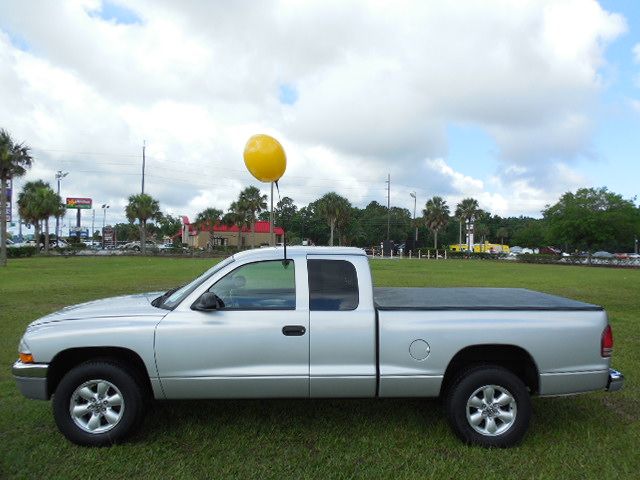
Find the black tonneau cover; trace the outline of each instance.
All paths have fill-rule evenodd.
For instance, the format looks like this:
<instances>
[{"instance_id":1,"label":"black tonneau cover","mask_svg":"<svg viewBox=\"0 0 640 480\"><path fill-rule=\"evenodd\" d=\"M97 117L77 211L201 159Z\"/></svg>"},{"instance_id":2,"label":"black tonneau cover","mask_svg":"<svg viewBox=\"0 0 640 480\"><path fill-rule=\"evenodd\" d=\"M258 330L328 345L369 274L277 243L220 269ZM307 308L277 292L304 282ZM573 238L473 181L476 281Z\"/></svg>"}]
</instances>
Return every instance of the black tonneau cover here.
<instances>
[{"instance_id":1,"label":"black tonneau cover","mask_svg":"<svg viewBox=\"0 0 640 480\"><path fill-rule=\"evenodd\" d=\"M604 309L599 306L544 293L518 288L374 288L374 302L378 310L539 310L562 311L598 311Z\"/></svg>"}]
</instances>

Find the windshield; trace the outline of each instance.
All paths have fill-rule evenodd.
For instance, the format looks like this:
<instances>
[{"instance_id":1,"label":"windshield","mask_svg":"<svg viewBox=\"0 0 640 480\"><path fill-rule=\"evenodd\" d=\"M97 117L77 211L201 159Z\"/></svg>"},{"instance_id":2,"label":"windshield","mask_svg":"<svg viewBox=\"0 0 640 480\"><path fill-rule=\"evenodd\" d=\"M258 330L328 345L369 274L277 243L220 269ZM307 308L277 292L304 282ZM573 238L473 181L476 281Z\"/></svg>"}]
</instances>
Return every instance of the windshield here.
<instances>
[{"instance_id":1,"label":"windshield","mask_svg":"<svg viewBox=\"0 0 640 480\"><path fill-rule=\"evenodd\" d=\"M163 308L172 310L186 297L209 278L217 272L234 261L233 255L218 263L198 277L189 283L179 288L174 291L170 290L160 298L165 296L167 297L156 306Z\"/></svg>"}]
</instances>

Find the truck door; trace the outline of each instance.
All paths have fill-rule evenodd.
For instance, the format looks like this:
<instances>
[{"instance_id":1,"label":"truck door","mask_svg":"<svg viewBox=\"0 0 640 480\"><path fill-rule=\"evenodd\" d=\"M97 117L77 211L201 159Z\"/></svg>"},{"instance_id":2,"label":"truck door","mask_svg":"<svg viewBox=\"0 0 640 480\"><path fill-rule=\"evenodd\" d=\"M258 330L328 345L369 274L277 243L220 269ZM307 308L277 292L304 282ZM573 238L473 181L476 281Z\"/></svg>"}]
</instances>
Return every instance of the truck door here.
<instances>
[{"instance_id":1,"label":"truck door","mask_svg":"<svg viewBox=\"0 0 640 480\"><path fill-rule=\"evenodd\" d=\"M376 339L375 312L373 307L372 288L366 256L316 255L309 254L306 259L309 280L310 374L310 397L375 397L376 383ZM367 273L358 278L358 271Z\"/></svg>"},{"instance_id":2,"label":"truck door","mask_svg":"<svg viewBox=\"0 0 640 480\"><path fill-rule=\"evenodd\" d=\"M208 289L222 299L224 306L213 311L195 311L188 308L180 308L169 313L158 325L156 333L156 360L163 389L167 398L238 398L307 397L309 393L308 301L304 261L296 262L290 260L286 265L279 259L245 264L231 271Z\"/></svg>"}]
</instances>

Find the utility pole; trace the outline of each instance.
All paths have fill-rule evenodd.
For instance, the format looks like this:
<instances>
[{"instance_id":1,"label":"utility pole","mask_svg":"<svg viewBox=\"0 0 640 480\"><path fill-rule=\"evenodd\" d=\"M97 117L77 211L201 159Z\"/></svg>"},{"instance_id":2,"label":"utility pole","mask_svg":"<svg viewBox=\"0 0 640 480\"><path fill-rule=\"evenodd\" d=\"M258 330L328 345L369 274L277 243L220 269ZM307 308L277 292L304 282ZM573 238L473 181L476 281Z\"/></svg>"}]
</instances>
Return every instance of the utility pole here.
<instances>
[{"instance_id":1,"label":"utility pole","mask_svg":"<svg viewBox=\"0 0 640 480\"><path fill-rule=\"evenodd\" d=\"M387 204L388 212L387 233L387 243L390 239L390 174L388 174L388 178L386 182L387 184L387 200L388 200Z\"/></svg>"},{"instance_id":2,"label":"utility pole","mask_svg":"<svg viewBox=\"0 0 640 480\"><path fill-rule=\"evenodd\" d=\"M95 230L95 209L92 209L92 226L89 238L92 242Z\"/></svg>"},{"instance_id":3,"label":"utility pole","mask_svg":"<svg viewBox=\"0 0 640 480\"><path fill-rule=\"evenodd\" d=\"M418 227L416 221L416 213L417 195L415 191L414 192L410 192L410 196L414 199L414 203L413 220L415 228L415 232L414 247L416 243L417 245L418 235Z\"/></svg>"},{"instance_id":4,"label":"utility pole","mask_svg":"<svg viewBox=\"0 0 640 480\"><path fill-rule=\"evenodd\" d=\"M145 180L145 167L146 159L145 155L146 145L146 140L143 140L142 155L142 176L141 189L141 193L144 194Z\"/></svg>"},{"instance_id":5,"label":"utility pole","mask_svg":"<svg viewBox=\"0 0 640 480\"><path fill-rule=\"evenodd\" d=\"M64 172L60 170L56 172L55 177L57 181L57 193L59 197L60 195L60 185L61 179L67 176L69 172ZM56 228L55 226L56 241L58 241L59 237L59 223L60 217L56 215Z\"/></svg>"}]
</instances>

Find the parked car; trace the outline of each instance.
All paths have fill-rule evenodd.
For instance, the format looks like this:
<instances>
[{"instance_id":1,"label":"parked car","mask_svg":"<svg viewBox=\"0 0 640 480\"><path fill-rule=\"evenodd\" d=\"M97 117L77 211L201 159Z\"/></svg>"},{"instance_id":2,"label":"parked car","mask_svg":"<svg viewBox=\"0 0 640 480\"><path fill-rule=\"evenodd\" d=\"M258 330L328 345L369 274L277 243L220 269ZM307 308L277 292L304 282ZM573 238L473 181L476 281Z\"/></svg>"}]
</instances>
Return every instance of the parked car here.
<instances>
[{"instance_id":1,"label":"parked car","mask_svg":"<svg viewBox=\"0 0 640 480\"><path fill-rule=\"evenodd\" d=\"M280 248L248 250L229 257L189 283L168 291L104 299L69 307L31 322L19 344L19 358L12 370L21 392L28 398L47 400L53 396L53 413L58 428L72 442L83 445L103 446L126 438L140 423L150 399L398 397L443 397L449 425L462 441L489 447L505 447L517 444L527 431L532 408L530 396L552 396L623 388L623 375L611 368L613 335L603 307L523 289L475 288L373 288L367 256L362 249L339 247L288 247L286 260Z\"/></svg>"},{"instance_id":2,"label":"parked car","mask_svg":"<svg viewBox=\"0 0 640 480\"><path fill-rule=\"evenodd\" d=\"M51 249L58 248L65 248L69 246L67 242L62 239L58 239L60 240L50 240L49 244L49 248ZM44 251L45 247L45 243L41 242L39 244L39 249L40 251ZM30 240L29 245L34 246L36 245L35 242L31 241Z\"/></svg>"},{"instance_id":3,"label":"parked car","mask_svg":"<svg viewBox=\"0 0 640 480\"><path fill-rule=\"evenodd\" d=\"M603 258L608 259L615 258L614 254L604 251L598 251L594 253L593 253L592 257L597 258Z\"/></svg>"},{"instance_id":4,"label":"parked car","mask_svg":"<svg viewBox=\"0 0 640 480\"><path fill-rule=\"evenodd\" d=\"M166 243L158 245L157 244L157 249L161 251L177 252L179 253L188 251L189 249L183 245L171 243Z\"/></svg>"},{"instance_id":5,"label":"parked car","mask_svg":"<svg viewBox=\"0 0 640 480\"><path fill-rule=\"evenodd\" d=\"M130 242L124 244L117 247L119 249L138 251L141 251L141 241L134 241ZM158 250L158 245L151 241L146 241L145 244L148 251Z\"/></svg>"},{"instance_id":6,"label":"parked car","mask_svg":"<svg viewBox=\"0 0 640 480\"><path fill-rule=\"evenodd\" d=\"M65 241L62 239L57 239L59 240L55 240L50 243L50 247L57 248L65 248L69 246L69 244Z\"/></svg>"},{"instance_id":7,"label":"parked car","mask_svg":"<svg viewBox=\"0 0 640 480\"><path fill-rule=\"evenodd\" d=\"M35 243L30 244L26 242L17 242L9 240L7 241L12 243L7 243L7 247L12 248L24 247L29 246L34 246L35 248Z\"/></svg>"}]
</instances>

